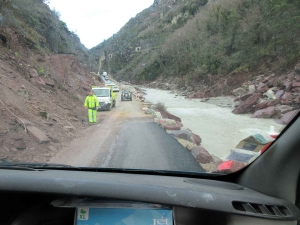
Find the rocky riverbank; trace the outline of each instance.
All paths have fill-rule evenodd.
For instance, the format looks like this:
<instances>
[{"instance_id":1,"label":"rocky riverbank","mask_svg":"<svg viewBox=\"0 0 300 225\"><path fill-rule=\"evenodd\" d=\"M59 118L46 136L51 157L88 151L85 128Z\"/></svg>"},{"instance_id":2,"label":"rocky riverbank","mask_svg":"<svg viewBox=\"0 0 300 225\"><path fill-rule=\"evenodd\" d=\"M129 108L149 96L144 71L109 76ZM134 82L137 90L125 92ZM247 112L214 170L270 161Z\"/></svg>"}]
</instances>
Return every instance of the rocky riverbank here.
<instances>
[{"instance_id":1,"label":"rocky riverbank","mask_svg":"<svg viewBox=\"0 0 300 225\"><path fill-rule=\"evenodd\" d=\"M184 96L185 98L200 99L200 101L217 105L221 107L231 107L234 114L252 114L252 118L273 118L277 124L287 125L293 117L299 112L300 108L300 61L294 68L294 69L281 75L273 73L265 75L249 76L250 78L246 79L248 75L243 76L235 75L229 75L228 78L224 78L220 79L211 85L197 84L193 86L187 86L185 85L182 87L178 85L178 80L174 80L175 84L168 81L158 80L146 85L146 87L153 88L158 88L164 90L169 90L178 96ZM224 101L224 96L228 99ZM221 95L223 98L218 99Z\"/></svg>"}]
</instances>

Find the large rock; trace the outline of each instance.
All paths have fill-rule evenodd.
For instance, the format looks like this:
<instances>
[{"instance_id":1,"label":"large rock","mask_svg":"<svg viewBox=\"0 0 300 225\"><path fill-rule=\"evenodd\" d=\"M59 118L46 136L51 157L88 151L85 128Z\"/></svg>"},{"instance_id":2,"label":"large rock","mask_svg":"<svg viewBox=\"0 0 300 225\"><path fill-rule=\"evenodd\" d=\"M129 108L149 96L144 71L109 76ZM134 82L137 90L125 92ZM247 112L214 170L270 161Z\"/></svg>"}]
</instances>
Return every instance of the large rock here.
<instances>
[{"instance_id":1,"label":"large rock","mask_svg":"<svg viewBox=\"0 0 300 225\"><path fill-rule=\"evenodd\" d=\"M280 112L278 113L284 114L288 112L293 110L293 107L286 105L280 105L275 107L275 111Z\"/></svg>"},{"instance_id":2,"label":"large rock","mask_svg":"<svg viewBox=\"0 0 300 225\"><path fill-rule=\"evenodd\" d=\"M276 97L274 93L270 88L269 90L262 94L265 96L267 96L268 99L276 99Z\"/></svg>"},{"instance_id":3,"label":"large rock","mask_svg":"<svg viewBox=\"0 0 300 225\"><path fill-rule=\"evenodd\" d=\"M161 125L163 129L168 130L180 130L182 126L176 124L174 125L169 125L163 124Z\"/></svg>"},{"instance_id":4,"label":"large rock","mask_svg":"<svg viewBox=\"0 0 300 225\"><path fill-rule=\"evenodd\" d=\"M35 69L34 68L30 69L29 73L31 79L33 77L38 77L39 75Z\"/></svg>"},{"instance_id":5,"label":"large rock","mask_svg":"<svg viewBox=\"0 0 300 225\"><path fill-rule=\"evenodd\" d=\"M171 119L161 119L160 121L162 125L176 125L176 121Z\"/></svg>"},{"instance_id":6,"label":"large rock","mask_svg":"<svg viewBox=\"0 0 300 225\"><path fill-rule=\"evenodd\" d=\"M259 110L272 106L274 106L280 103L280 99L275 99L271 100L267 100L260 103L255 106L255 110Z\"/></svg>"},{"instance_id":7,"label":"large rock","mask_svg":"<svg viewBox=\"0 0 300 225\"><path fill-rule=\"evenodd\" d=\"M285 92L285 93L281 98L281 103L284 104L291 104L292 102L292 94L289 92Z\"/></svg>"},{"instance_id":8,"label":"large rock","mask_svg":"<svg viewBox=\"0 0 300 225\"><path fill-rule=\"evenodd\" d=\"M251 94L247 94L242 96L238 99L241 101L244 101L250 97L251 96L253 95Z\"/></svg>"},{"instance_id":9,"label":"large rock","mask_svg":"<svg viewBox=\"0 0 300 225\"><path fill-rule=\"evenodd\" d=\"M177 122L181 122L181 119L178 117L166 111L159 111L161 114L163 118L165 118L177 121Z\"/></svg>"},{"instance_id":10,"label":"large rock","mask_svg":"<svg viewBox=\"0 0 300 225\"><path fill-rule=\"evenodd\" d=\"M284 90L280 90L276 92L275 96L277 99L282 98L280 97L284 94Z\"/></svg>"},{"instance_id":11,"label":"large rock","mask_svg":"<svg viewBox=\"0 0 300 225\"><path fill-rule=\"evenodd\" d=\"M289 112L288 112L283 115L280 119L276 119L275 122L283 125L287 125L297 114L300 111L298 110L294 110Z\"/></svg>"},{"instance_id":12,"label":"large rock","mask_svg":"<svg viewBox=\"0 0 300 225\"><path fill-rule=\"evenodd\" d=\"M204 148L200 146L195 146L197 147L193 147L191 151L192 155L194 156L198 163L202 163L204 164L213 162L214 160L213 158L208 151Z\"/></svg>"},{"instance_id":13,"label":"large rock","mask_svg":"<svg viewBox=\"0 0 300 225\"><path fill-rule=\"evenodd\" d=\"M271 118L275 113L275 107L273 106L271 107L266 108L256 111L252 116L252 118Z\"/></svg>"},{"instance_id":14,"label":"large rock","mask_svg":"<svg viewBox=\"0 0 300 225\"><path fill-rule=\"evenodd\" d=\"M193 133L192 135L194 140L194 143L199 146L200 146L200 145L202 141L201 137L198 135Z\"/></svg>"},{"instance_id":15,"label":"large rock","mask_svg":"<svg viewBox=\"0 0 300 225\"><path fill-rule=\"evenodd\" d=\"M248 92L243 88L239 87L239 88L233 90L232 93L233 95L238 96L244 95Z\"/></svg>"},{"instance_id":16,"label":"large rock","mask_svg":"<svg viewBox=\"0 0 300 225\"><path fill-rule=\"evenodd\" d=\"M295 97L294 102L296 104L300 104L300 94L299 94Z\"/></svg>"},{"instance_id":17,"label":"large rock","mask_svg":"<svg viewBox=\"0 0 300 225\"><path fill-rule=\"evenodd\" d=\"M29 134L35 138L38 142L38 143L43 144L48 143L50 141L46 134L42 131L36 127L34 126L28 126L27 129Z\"/></svg>"},{"instance_id":18,"label":"large rock","mask_svg":"<svg viewBox=\"0 0 300 225\"><path fill-rule=\"evenodd\" d=\"M292 86L292 82L291 81L288 81L284 82L285 89L287 92L291 90Z\"/></svg>"},{"instance_id":19,"label":"large rock","mask_svg":"<svg viewBox=\"0 0 300 225\"><path fill-rule=\"evenodd\" d=\"M300 82L296 82L296 81L292 83L292 87L300 87Z\"/></svg>"},{"instance_id":20,"label":"large rock","mask_svg":"<svg viewBox=\"0 0 300 225\"><path fill-rule=\"evenodd\" d=\"M257 88L257 89L260 93L264 93L265 92L269 89L267 85L263 83L260 83Z\"/></svg>"},{"instance_id":21,"label":"large rock","mask_svg":"<svg viewBox=\"0 0 300 225\"><path fill-rule=\"evenodd\" d=\"M188 141L184 139L176 138L179 143L188 150L191 151L195 146L196 148L196 144L193 142Z\"/></svg>"},{"instance_id":22,"label":"large rock","mask_svg":"<svg viewBox=\"0 0 300 225\"><path fill-rule=\"evenodd\" d=\"M174 137L186 140L192 142L194 142L193 137L193 135L191 131L187 130L178 130L176 131L168 131L168 133Z\"/></svg>"},{"instance_id":23,"label":"large rock","mask_svg":"<svg viewBox=\"0 0 300 225\"><path fill-rule=\"evenodd\" d=\"M249 88L249 93L251 94L255 93L255 85L249 85L248 90Z\"/></svg>"},{"instance_id":24,"label":"large rock","mask_svg":"<svg viewBox=\"0 0 300 225\"><path fill-rule=\"evenodd\" d=\"M244 101L241 102L232 112L235 114L240 114L253 112L254 108L253 106L256 104L262 95L261 93L255 93Z\"/></svg>"}]
</instances>

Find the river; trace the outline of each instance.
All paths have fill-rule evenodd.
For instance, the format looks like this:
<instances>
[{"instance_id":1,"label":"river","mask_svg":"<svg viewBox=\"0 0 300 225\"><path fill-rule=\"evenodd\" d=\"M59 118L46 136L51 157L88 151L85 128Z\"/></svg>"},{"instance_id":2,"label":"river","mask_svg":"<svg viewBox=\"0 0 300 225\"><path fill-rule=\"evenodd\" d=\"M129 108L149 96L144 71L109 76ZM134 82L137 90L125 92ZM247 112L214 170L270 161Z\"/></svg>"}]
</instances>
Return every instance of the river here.
<instances>
[{"instance_id":1,"label":"river","mask_svg":"<svg viewBox=\"0 0 300 225\"><path fill-rule=\"evenodd\" d=\"M201 145L211 153L221 158L225 158L230 152L241 140L253 134L267 132L270 130L270 126L274 126L276 132L282 130L284 126L275 123L273 119L251 118L251 114L236 115L232 113L231 114L232 108L221 107L211 103L202 102L198 99L187 99L181 96L176 96L169 91L165 91L153 89L146 89L147 95L145 95L146 100L153 103L157 103L159 102L163 103L169 112L181 118L184 127L189 128L194 133L199 135L202 139ZM218 100L222 100L222 97L218 97ZM224 97L224 101L229 99Z\"/></svg>"}]
</instances>

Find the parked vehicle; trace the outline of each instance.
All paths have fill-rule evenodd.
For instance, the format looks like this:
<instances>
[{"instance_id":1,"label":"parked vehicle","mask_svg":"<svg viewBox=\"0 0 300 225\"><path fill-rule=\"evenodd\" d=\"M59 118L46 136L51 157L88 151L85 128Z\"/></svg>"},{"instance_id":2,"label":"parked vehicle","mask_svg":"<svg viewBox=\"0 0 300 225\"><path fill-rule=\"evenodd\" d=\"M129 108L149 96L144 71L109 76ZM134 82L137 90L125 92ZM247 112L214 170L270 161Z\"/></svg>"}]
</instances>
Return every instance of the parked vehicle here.
<instances>
[{"instance_id":1,"label":"parked vehicle","mask_svg":"<svg viewBox=\"0 0 300 225\"><path fill-rule=\"evenodd\" d=\"M128 100L132 101L132 95L130 91L126 90L123 90L125 91L122 91L121 97L121 101Z\"/></svg>"},{"instance_id":2,"label":"parked vehicle","mask_svg":"<svg viewBox=\"0 0 300 225\"><path fill-rule=\"evenodd\" d=\"M119 86L113 86L113 91L115 92L119 92L120 91L118 87Z\"/></svg>"},{"instance_id":3,"label":"parked vehicle","mask_svg":"<svg viewBox=\"0 0 300 225\"><path fill-rule=\"evenodd\" d=\"M97 97L99 101L99 106L98 110L111 110L111 108L115 106L115 102L112 96L111 89L108 87L94 87L92 89Z\"/></svg>"}]
</instances>

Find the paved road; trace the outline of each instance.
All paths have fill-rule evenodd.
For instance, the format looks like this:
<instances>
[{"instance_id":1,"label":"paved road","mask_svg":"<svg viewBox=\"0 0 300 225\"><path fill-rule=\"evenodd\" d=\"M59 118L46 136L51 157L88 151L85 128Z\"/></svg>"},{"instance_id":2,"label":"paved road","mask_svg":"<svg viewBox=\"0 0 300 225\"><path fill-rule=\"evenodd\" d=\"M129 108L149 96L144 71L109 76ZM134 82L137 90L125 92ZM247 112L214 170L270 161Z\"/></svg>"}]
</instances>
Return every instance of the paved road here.
<instances>
[{"instance_id":1,"label":"paved road","mask_svg":"<svg viewBox=\"0 0 300 225\"><path fill-rule=\"evenodd\" d=\"M147 116L139 110L140 102L132 101L121 102L118 98L117 107L108 112L99 112L98 115L99 124L89 127L86 131L86 135L71 142L69 146L64 149L51 160L52 163L62 163L77 166L86 166L99 167L120 168L159 170L186 171L199 172L204 171L196 161L189 151L182 146L172 137L163 130L158 124L154 123L152 119Z\"/></svg>"}]
</instances>

